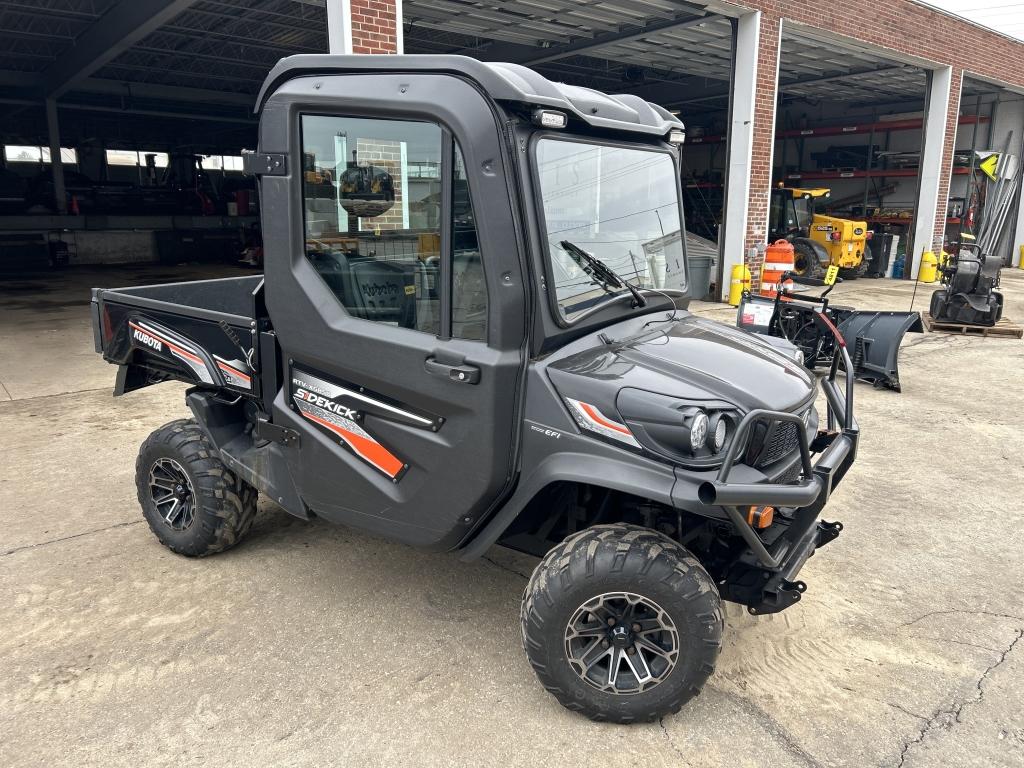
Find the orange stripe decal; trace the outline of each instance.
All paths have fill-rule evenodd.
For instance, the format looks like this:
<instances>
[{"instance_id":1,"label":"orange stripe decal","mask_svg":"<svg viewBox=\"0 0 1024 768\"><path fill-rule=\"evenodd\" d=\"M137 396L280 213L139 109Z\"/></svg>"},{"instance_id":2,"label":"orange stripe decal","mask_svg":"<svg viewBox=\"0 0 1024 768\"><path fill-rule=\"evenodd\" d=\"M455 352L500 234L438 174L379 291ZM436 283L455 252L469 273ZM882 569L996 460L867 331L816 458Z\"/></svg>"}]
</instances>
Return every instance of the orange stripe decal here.
<instances>
[{"instance_id":1,"label":"orange stripe decal","mask_svg":"<svg viewBox=\"0 0 1024 768\"><path fill-rule=\"evenodd\" d=\"M395 478L403 468L403 463L380 444L370 438L352 432L339 425L316 416L305 411L300 411L304 416L337 434L349 445L356 454L390 477Z\"/></svg>"},{"instance_id":2,"label":"orange stripe decal","mask_svg":"<svg viewBox=\"0 0 1024 768\"><path fill-rule=\"evenodd\" d=\"M217 361L218 367L223 371L246 381L247 382L251 382L251 377L240 371L226 364Z\"/></svg>"},{"instance_id":3,"label":"orange stripe decal","mask_svg":"<svg viewBox=\"0 0 1024 768\"><path fill-rule=\"evenodd\" d=\"M595 408L589 404L580 402L581 407L587 415L597 423L607 428L626 435L632 436L631 432L626 427L622 425L604 418L600 412Z\"/></svg>"}]
</instances>

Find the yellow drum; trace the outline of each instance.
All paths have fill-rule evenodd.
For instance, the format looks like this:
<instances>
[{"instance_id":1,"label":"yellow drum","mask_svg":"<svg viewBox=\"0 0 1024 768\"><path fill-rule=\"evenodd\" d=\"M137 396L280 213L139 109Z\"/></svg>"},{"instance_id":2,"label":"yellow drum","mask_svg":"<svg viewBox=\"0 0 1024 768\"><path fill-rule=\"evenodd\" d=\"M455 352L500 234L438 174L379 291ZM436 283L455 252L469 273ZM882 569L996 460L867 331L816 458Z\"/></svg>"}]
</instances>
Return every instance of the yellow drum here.
<instances>
[{"instance_id":1,"label":"yellow drum","mask_svg":"<svg viewBox=\"0 0 1024 768\"><path fill-rule=\"evenodd\" d=\"M918 278L921 283L933 283L937 278L938 268L938 261L933 251L925 251L922 255Z\"/></svg>"},{"instance_id":2,"label":"yellow drum","mask_svg":"<svg viewBox=\"0 0 1024 768\"><path fill-rule=\"evenodd\" d=\"M751 273L748 267L744 264L737 264L732 267L730 281L729 304L736 307L740 304L742 293L751 289Z\"/></svg>"}]
</instances>

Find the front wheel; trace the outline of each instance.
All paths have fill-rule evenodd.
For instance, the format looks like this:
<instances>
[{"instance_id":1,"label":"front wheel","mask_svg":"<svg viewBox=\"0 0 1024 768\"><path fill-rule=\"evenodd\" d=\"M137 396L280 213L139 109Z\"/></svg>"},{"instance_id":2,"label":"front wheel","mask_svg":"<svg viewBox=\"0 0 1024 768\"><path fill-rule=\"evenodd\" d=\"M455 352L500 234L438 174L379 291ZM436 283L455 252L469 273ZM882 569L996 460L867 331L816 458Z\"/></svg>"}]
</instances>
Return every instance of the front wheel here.
<instances>
[{"instance_id":1,"label":"front wheel","mask_svg":"<svg viewBox=\"0 0 1024 768\"><path fill-rule=\"evenodd\" d=\"M712 673L721 647L723 620L720 597L714 582L697 560L681 545L656 531L632 525L620 524L592 527L567 539L548 553L536 569L525 591L521 615L524 649L542 684L566 707L596 720L624 723L653 720L674 713L697 694Z\"/></svg>"}]
</instances>

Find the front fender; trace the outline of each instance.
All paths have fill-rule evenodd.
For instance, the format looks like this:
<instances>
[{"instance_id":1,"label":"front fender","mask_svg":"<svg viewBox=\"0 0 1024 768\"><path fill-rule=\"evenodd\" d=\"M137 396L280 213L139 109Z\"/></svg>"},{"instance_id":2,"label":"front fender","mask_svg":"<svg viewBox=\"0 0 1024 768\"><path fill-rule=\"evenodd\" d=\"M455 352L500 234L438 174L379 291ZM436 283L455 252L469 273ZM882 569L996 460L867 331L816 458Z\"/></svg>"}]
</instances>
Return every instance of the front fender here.
<instances>
[{"instance_id":1,"label":"front fender","mask_svg":"<svg viewBox=\"0 0 1024 768\"><path fill-rule=\"evenodd\" d=\"M515 492L501 508L480 527L471 532L460 545L462 560L472 560L482 555L494 544L534 497L548 485L561 481L593 485L642 497L669 506L674 506L672 495L676 477L672 466L651 460L582 435L552 430L545 425L526 421L524 438L524 456L542 456L531 468L522 473Z\"/></svg>"}]
</instances>

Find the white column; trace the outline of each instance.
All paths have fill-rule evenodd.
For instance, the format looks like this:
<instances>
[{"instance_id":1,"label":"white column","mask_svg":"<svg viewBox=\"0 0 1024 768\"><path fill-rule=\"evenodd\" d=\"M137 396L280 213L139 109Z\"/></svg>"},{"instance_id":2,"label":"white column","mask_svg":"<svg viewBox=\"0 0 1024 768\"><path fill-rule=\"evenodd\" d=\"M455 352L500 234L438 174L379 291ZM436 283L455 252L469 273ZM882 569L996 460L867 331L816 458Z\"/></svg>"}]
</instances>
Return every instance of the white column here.
<instances>
[{"instance_id":1,"label":"white column","mask_svg":"<svg viewBox=\"0 0 1024 768\"><path fill-rule=\"evenodd\" d=\"M403 13L403 0L394 0L395 18L396 54L400 55L404 54L404 36Z\"/></svg>"},{"instance_id":2,"label":"white column","mask_svg":"<svg viewBox=\"0 0 1024 768\"><path fill-rule=\"evenodd\" d=\"M727 183L725 205L725 219L720 234L720 250L722 262L722 278L719 282L720 301L728 300L732 266L743 262L748 218L747 211L750 191L755 107L757 91L757 63L760 38L761 12L753 12L737 18L731 121L728 131Z\"/></svg>"},{"instance_id":3,"label":"white column","mask_svg":"<svg viewBox=\"0 0 1024 768\"><path fill-rule=\"evenodd\" d=\"M55 98L47 98L46 103L46 111L51 171L57 208L57 212L61 214L67 214L67 204L64 175L60 149L60 137L56 103Z\"/></svg>"},{"instance_id":4,"label":"white column","mask_svg":"<svg viewBox=\"0 0 1024 768\"><path fill-rule=\"evenodd\" d=\"M351 0L326 0L329 54L353 54L353 49L351 19Z\"/></svg>"},{"instance_id":5,"label":"white column","mask_svg":"<svg viewBox=\"0 0 1024 768\"><path fill-rule=\"evenodd\" d=\"M915 210L915 225L912 246L914 252L906 254L911 261L905 276L916 280L922 255L926 251L932 250L941 175L943 171L943 158L947 121L950 110L950 88L952 80L952 67L941 67L930 72L931 81L924 125L924 136L919 169L919 196ZM959 110L959 93L952 109Z\"/></svg>"}]
</instances>

